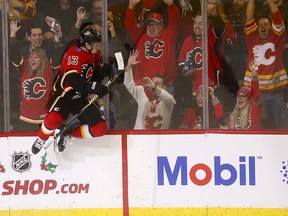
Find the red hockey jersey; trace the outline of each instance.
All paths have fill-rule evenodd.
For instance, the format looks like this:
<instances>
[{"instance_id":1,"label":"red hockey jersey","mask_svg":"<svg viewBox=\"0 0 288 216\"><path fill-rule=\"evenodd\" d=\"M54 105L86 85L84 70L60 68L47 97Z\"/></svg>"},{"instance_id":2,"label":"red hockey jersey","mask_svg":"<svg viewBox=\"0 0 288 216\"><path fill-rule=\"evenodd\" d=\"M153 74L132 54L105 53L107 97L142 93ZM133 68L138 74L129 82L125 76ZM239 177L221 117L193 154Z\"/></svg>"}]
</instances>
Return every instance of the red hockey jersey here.
<instances>
[{"instance_id":1,"label":"red hockey jersey","mask_svg":"<svg viewBox=\"0 0 288 216\"><path fill-rule=\"evenodd\" d=\"M176 70L176 44L178 36L180 24L180 20L179 9L174 5L167 8L168 14L168 19L169 23L167 27L163 29L162 33L156 38L150 38L147 34L144 28L138 28L135 18L135 10L127 8L126 15L124 22L125 27L131 39L136 45L137 49L139 50L139 54L138 59L140 63L136 65L135 72L135 79L136 81L146 76L153 78L157 74L163 75L166 79L168 84L173 83L177 75Z\"/></svg>"},{"instance_id":2,"label":"red hockey jersey","mask_svg":"<svg viewBox=\"0 0 288 216\"><path fill-rule=\"evenodd\" d=\"M28 75L28 62L24 61L22 74L20 80L20 94L21 102L20 119L29 123L38 124L42 123L47 112L47 104L52 87L52 82L53 76L52 69L48 63L45 68L44 77L36 75Z\"/></svg>"},{"instance_id":3,"label":"red hockey jersey","mask_svg":"<svg viewBox=\"0 0 288 216\"><path fill-rule=\"evenodd\" d=\"M255 19L245 25L245 33L248 49L248 63L255 59L258 65L258 72L259 86L260 92L273 92L286 87L288 80L286 71L283 64L283 56L284 46L286 38L286 30L284 24L283 18L280 11L272 14L273 25L272 26L272 30L269 37L265 42L261 41L257 31L258 27ZM249 65L247 65L244 82L244 85L251 86L252 77L252 73L249 68Z\"/></svg>"},{"instance_id":4,"label":"red hockey jersey","mask_svg":"<svg viewBox=\"0 0 288 216\"><path fill-rule=\"evenodd\" d=\"M222 67L222 58L224 54L224 49L225 43L229 42L233 43L236 37L236 34L233 28L228 21L225 25L225 30L221 38L219 38L215 35L213 25L211 24L208 30L207 37L208 35L208 85L213 86L217 85L217 71L221 71ZM180 50L179 65L184 65L185 59L188 58L190 59L194 69L194 73L192 79L193 92L195 92L202 83L202 40L196 43L195 42L192 36L189 36L184 42ZM220 52L216 55L215 48L215 44L218 39L222 40Z\"/></svg>"},{"instance_id":5,"label":"red hockey jersey","mask_svg":"<svg viewBox=\"0 0 288 216\"><path fill-rule=\"evenodd\" d=\"M67 92L71 90L73 90L76 95L77 94L80 96L78 93L76 93L76 89L72 89L75 87L69 85L69 83L65 82L65 78L70 75L74 73L74 74L77 73L81 75L81 78L83 78L88 82L92 81L92 79L94 72L95 68L96 68L100 61L100 52L96 53L97 54L92 54L83 50L76 45L74 45L68 49L63 58L61 64L60 69L57 74L58 78L53 87L54 92L55 91L63 91Z\"/></svg>"}]
</instances>

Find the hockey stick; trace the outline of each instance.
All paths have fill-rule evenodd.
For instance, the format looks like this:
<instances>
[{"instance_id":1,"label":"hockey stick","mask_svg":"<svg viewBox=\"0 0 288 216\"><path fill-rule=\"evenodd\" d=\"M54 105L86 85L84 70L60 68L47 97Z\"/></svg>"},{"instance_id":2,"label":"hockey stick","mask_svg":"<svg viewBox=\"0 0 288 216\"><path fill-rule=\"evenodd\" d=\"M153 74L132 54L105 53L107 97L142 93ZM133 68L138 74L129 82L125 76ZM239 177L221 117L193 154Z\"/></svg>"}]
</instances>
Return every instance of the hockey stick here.
<instances>
[{"instance_id":1,"label":"hockey stick","mask_svg":"<svg viewBox=\"0 0 288 216\"><path fill-rule=\"evenodd\" d=\"M90 99L88 104L85 106L75 115L63 126L61 127L60 131L56 134L54 135L53 140L47 143L44 147L44 149L46 149L54 142L56 142L57 138L59 138L69 127L73 122L76 119L81 115L82 115L87 108L91 105L99 100L99 96L97 95L96 95L91 99ZM118 74L114 75L105 85L108 89L109 91L117 82L118 78L124 71L124 64L123 57L120 51L114 54L116 55L115 56L117 61L118 67Z\"/></svg>"}]
</instances>

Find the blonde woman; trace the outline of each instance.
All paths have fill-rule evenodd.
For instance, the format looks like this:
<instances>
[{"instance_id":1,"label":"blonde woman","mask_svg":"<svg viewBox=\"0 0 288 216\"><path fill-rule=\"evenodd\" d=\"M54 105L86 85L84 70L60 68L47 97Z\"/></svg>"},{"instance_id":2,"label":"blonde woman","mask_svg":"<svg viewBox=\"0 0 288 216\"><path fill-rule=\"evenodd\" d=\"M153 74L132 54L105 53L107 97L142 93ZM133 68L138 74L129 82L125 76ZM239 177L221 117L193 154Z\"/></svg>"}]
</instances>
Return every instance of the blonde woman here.
<instances>
[{"instance_id":1,"label":"blonde woman","mask_svg":"<svg viewBox=\"0 0 288 216\"><path fill-rule=\"evenodd\" d=\"M249 64L249 68L251 69L252 73L252 79L251 88L247 86L244 86L239 89L236 96L236 104L234 109L230 116L228 124L228 129L262 129L261 116L261 102L259 88L258 83L257 68L254 62Z\"/></svg>"},{"instance_id":2,"label":"blonde woman","mask_svg":"<svg viewBox=\"0 0 288 216\"><path fill-rule=\"evenodd\" d=\"M215 16L219 15L223 21L224 23L228 22L228 20L224 12L224 10L221 0L208 0L207 5L207 13L208 17L217 17Z\"/></svg>"},{"instance_id":3,"label":"blonde woman","mask_svg":"<svg viewBox=\"0 0 288 216\"><path fill-rule=\"evenodd\" d=\"M19 73L20 77L20 96L21 102L20 115L19 119L25 122L30 123L37 126L33 128L38 129L41 123L42 123L47 112L47 108L46 106L48 99L52 86L53 73L50 65L45 51L41 48L34 48L30 53L27 59L23 61L23 64L17 65L14 62L14 65ZM25 129L31 129L34 127L30 127L27 124L27 128L25 125Z\"/></svg>"}]
</instances>

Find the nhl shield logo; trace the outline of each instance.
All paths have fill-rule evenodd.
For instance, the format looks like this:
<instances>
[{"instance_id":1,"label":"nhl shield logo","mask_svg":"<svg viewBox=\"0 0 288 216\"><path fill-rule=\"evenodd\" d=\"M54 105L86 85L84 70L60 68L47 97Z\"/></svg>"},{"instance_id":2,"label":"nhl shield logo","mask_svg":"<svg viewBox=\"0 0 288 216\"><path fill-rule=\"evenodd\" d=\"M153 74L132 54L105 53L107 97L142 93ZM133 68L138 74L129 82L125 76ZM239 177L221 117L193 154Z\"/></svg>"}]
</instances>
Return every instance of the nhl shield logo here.
<instances>
[{"instance_id":1,"label":"nhl shield logo","mask_svg":"<svg viewBox=\"0 0 288 216\"><path fill-rule=\"evenodd\" d=\"M28 152L24 153L20 152L21 153L14 153L14 155L12 157L12 167L15 171L19 172L23 172L29 170L31 166L30 156L31 156Z\"/></svg>"}]
</instances>

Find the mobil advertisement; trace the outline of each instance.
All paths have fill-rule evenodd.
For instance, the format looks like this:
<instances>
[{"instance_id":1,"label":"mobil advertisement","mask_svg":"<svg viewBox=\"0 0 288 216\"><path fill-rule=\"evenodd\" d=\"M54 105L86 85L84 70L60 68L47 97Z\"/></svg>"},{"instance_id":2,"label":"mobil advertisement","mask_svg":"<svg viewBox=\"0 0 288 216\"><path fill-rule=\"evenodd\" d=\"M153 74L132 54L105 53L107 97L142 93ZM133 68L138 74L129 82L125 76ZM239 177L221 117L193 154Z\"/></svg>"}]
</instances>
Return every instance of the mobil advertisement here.
<instances>
[{"instance_id":1,"label":"mobil advertisement","mask_svg":"<svg viewBox=\"0 0 288 216\"><path fill-rule=\"evenodd\" d=\"M122 131L100 137L82 140L73 139L62 153L55 151L53 144L46 150L42 149L37 155L32 154L31 147L36 138L32 136L18 136L0 137L1 148L0 155L0 216L14 215L19 216L41 215L50 216L70 215L101 216L147 216L213 216L217 215L266 216L288 216L288 134L219 134L209 133L181 134L176 131L158 134L154 131L147 132Z\"/></svg>"},{"instance_id":2,"label":"mobil advertisement","mask_svg":"<svg viewBox=\"0 0 288 216\"><path fill-rule=\"evenodd\" d=\"M194 184L199 186L203 186L208 184L211 180L214 174L214 185L224 185L228 186L234 184L239 177L239 185L247 185L247 171L249 176L248 183L250 185L256 185L255 172L255 156L250 156L248 160L249 161L246 165L246 156L239 156L239 173L237 170L232 164L226 163L221 163L221 156L215 156L213 165L214 169L211 169L207 164L199 163L194 165L188 169L187 156L181 156L177 157L173 170L172 169L167 156L161 157L160 155L157 159L158 181L158 185L164 185L164 178L165 174L170 185L176 185L178 175L181 180L181 185L188 185L188 178ZM203 178L197 176L197 173L202 171L204 174ZM228 171L228 177L224 178L221 174ZM245 169L247 164L248 166L248 170Z\"/></svg>"},{"instance_id":3,"label":"mobil advertisement","mask_svg":"<svg viewBox=\"0 0 288 216\"><path fill-rule=\"evenodd\" d=\"M31 147L36 137L17 137L1 138L0 167L0 210L47 209L91 208L122 208L122 186L121 141L120 136L106 136L98 139L82 140L76 143L72 140L71 145L62 153L54 152L53 144L46 150L42 150L36 155L32 154Z\"/></svg>"},{"instance_id":4,"label":"mobil advertisement","mask_svg":"<svg viewBox=\"0 0 288 216\"><path fill-rule=\"evenodd\" d=\"M261 208L288 208L288 145L286 136L260 135L242 135L200 134L186 135L168 134L159 136L149 135L128 136L128 159L129 189L130 207L171 207L175 208L184 207L199 207L246 208L250 207Z\"/></svg>"}]
</instances>

